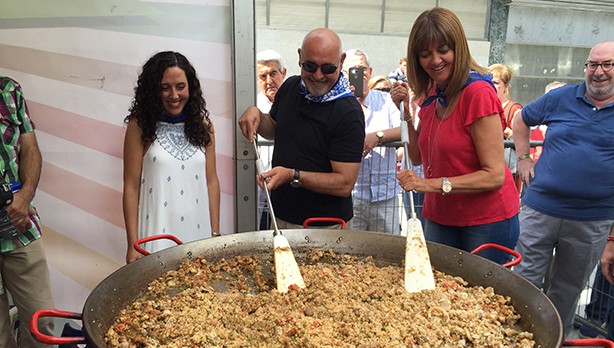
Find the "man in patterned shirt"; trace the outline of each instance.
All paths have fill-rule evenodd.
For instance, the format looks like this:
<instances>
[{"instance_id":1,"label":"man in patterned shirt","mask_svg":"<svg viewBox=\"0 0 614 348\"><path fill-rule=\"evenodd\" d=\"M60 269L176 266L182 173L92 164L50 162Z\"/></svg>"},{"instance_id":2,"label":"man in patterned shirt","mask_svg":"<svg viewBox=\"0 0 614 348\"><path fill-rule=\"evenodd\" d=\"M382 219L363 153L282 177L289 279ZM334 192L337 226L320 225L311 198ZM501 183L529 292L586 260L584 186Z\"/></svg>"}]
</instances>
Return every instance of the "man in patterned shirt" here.
<instances>
[{"instance_id":1,"label":"man in patterned shirt","mask_svg":"<svg viewBox=\"0 0 614 348\"><path fill-rule=\"evenodd\" d=\"M7 77L0 76L0 131L2 138L2 145L0 149L0 173L4 182L21 183L20 191L14 193L14 200L7 208L11 221L20 233L13 239L0 239L0 274L2 278L3 291L0 295L0 348L18 348L11 332L11 323L9 317L9 307L6 289L10 292L13 301L17 307L20 318L20 347L46 347L47 345L38 342L32 337L29 327L30 318L34 312L43 309L54 309L54 302L50 287L50 278L41 232L39 218L31 203L40 178L42 160L34 132L34 125L30 118L21 87L17 82ZM42 334L53 335L53 318L45 317L39 320L38 329Z\"/></svg>"}]
</instances>

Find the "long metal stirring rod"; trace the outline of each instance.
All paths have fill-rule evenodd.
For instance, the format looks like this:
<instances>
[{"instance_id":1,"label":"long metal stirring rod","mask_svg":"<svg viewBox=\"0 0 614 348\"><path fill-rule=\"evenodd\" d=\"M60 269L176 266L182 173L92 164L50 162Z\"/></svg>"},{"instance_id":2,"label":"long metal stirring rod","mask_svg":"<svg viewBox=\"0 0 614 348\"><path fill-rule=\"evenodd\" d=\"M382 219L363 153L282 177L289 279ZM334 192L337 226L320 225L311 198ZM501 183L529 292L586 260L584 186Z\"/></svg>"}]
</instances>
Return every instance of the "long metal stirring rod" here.
<instances>
[{"instance_id":1,"label":"long metal stirring rod","mask_svg":"<svg viewBox=\"0 0 614 348\"><path fill-rule=\"evenodd\" d=\"M256 166L258 175L263 183L265 195L266 195L266 199L268 204L274 228L274 235L275 237L278 233L281 234L281 231L279 231L274 212L272 206L270 195L267 185L266 180L263 179L261 175L264 171L264 165L260 157L257 146L257 135L254 135L253 140L253 144L255 152L256 158Z\"/></svg>"},{"instance_id":2,"label":"long metal stirring rod","mask_svg":"<svg viewBox=\"0 0 614 348\"><path fill-rule=\"evenodd\" d=\"M406 169L411 169L408 149L409 141L409 126L407 121L405 121L403 99L398 100L400 104L401 124L401 141L403 145L404 149L404 155L405 159ZM413 196L413 192L408 192L409 199L410 203L410 218L416 218L417 216L415 210L414 200Z\"/></svg>"}]
</instances>

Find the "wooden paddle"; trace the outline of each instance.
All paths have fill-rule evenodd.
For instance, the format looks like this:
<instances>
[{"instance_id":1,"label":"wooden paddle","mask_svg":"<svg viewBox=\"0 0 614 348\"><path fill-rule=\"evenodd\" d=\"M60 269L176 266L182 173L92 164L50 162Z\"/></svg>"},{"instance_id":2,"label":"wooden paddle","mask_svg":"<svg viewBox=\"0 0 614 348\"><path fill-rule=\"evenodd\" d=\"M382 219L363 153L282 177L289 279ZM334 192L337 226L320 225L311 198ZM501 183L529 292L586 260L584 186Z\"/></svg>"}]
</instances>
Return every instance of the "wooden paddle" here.
<instances>
[{"instance_id":1,"label":"wooden paddle","mask_svg":"<svg viewBox=\"0 0 614 348\"><path fill-rule=\"evenodd\" d=\"M270 210L271 218L274 228L274 236L273 241L275 270L277 283L278 292L284 293L288 291L290 287L294 285L300 288L304 288L305 284L294 256L287 239L278 228L266 181L260 176L265 172L264 165L259 155L257 145L257 136L254 136L253 143L256 156L256 166L259 177L263 183L264 191L266 195L266 199Z\"/></svg>"},{"instance_id":2,"label":"wooden paddle","mask_svg":"<svg viewBox=\"0 0 614 348\"><path fill-rule=\"evenodd\" d=\"M408 222L407 227L405 265L405 289L409 292L418 292L422 290L430 290L435 288L435 283L430 260L421 222L417 217L412 192L408 192L411 213ZM409 136L408 123L404 120L403 100L400 101L401 124L401 140L404 147L404 154L406 166L409 170L410 167L409 152L408 153Z\"/></svg>"}]
</instances>

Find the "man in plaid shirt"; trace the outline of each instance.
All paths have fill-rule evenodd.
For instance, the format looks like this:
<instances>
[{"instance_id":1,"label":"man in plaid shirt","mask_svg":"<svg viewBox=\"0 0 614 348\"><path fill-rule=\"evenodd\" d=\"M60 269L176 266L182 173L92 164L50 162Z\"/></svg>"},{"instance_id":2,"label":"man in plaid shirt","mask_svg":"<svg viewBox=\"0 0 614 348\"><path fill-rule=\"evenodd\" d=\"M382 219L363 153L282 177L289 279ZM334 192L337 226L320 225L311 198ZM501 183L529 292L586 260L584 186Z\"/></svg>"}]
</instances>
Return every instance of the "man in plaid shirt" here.
<instances>
[{"instance_id":1,"label":"man in plaid shirt","mask_svg":"<svg viewBox=\"0 0 614 348\"><path fill-rule=\"evenodd\" d=\"M6 290L9 291L20 316L20 347L46 347L47 345L37 342L31 335L29 326L30 318L34 312L43 309L54 309L54 302L50 287L50 279L38 216L31 203L40 178L42 160L34 132L34 125L30 118L21 87L17 82L7 77L0 76L0 131L2 143L0 150L0 173L5 183L21 183L20 191L14 193L13 202L6 208L13 224L20 233L13 239L0 238L0 272L3 288L0 295L0 348L17 348L16 342L11 332L11 323L9 317L9 304ZM48 335L53 335L53 318L45 317L39 320L38 325L39 332Z\"/></svg>"}]
</instances>

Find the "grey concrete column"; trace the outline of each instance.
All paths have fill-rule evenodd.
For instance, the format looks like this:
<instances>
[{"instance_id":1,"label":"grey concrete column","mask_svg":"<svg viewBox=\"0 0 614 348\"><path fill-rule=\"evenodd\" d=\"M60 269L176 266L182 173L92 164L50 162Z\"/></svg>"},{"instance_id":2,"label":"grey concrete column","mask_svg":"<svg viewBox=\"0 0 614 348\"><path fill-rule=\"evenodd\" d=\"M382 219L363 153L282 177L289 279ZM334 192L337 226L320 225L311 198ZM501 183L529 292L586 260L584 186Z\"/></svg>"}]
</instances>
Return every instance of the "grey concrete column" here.
<instances>
[{"instance_id":1,"label":"grey concrete column","mask_svg":"<svg viewBox=\"0 0 614 348\"><path fill-rule=\"evenodd\" d=\"M489 65L497 63L504 63L505 53L505 46L507 33L508 17L508 11L509 9L507 4L512 1L506 0L490 0L490 6L488 35L488 39L490 43Z\"/></svg>"},{"instance_id":2,"label":"grey concrete column","mask_svg":"<svg viewBox=\"0 0 614 348\"><path fill-rule=\"evenodd\" d=\"M258 201L256 181L255 155L253 147L242 134L237 121L248 107L256 105L256 89L255 79L256 75L255 28L255 2L248 6L237 0L232 0L231 4L233 20L232 53L233 81L233 114L235 149L234 157L235 169L234 201L235 205L235 232L255 231L257 226L257 205Z\"/></svg>"}]
</instances>

